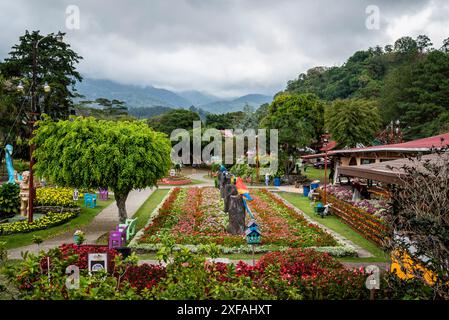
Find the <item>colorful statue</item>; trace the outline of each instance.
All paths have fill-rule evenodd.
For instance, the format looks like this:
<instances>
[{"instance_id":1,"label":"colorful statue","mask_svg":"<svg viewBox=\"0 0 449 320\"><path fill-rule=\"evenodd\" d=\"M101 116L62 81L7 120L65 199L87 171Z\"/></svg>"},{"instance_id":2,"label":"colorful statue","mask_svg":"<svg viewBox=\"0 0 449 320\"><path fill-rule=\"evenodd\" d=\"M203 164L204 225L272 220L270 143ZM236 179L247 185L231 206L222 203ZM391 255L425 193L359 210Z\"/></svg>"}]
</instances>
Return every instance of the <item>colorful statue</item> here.
<instances>
[{"instance_id":1,"label":"colorful statue","mask_svg":"<svg viewBox=\"0 0 449 320\"><path fill-rule=\"evenodd\" d=\"M236 185L238 193L242 196L243 203L247 212L253 220L255 219L248 207L246 201L251 201L253 200L250 195L248 189L244 183L242 179L243 178L238 177L236 181Z\"/></svg>"},{"instance_id":2,"label":"colorful statue","mask_svg":"<svg viewBox=\"0 0 449 320\"><path fill-rule=\"evenodd\" d=\"M28 215L29 197L29 175L30 175L29 171L24 171L22 174L22 180L19 185L20 187L20 195L21 205L20 209L21 215L26 217Z\"/></svg>"},{"instance_id":3,"label":"colorful statue","mask_svg":"<svg viewBox=\"0 0 449 320\"><path fill-rule=\"evenodd\" d=\"M15 173L13 165L12 155L13 151L13 146L9 144L7 144L5 148L6 158L6 164L8 175L8 183L15 183Z\"/></svg>"}]
</instances>

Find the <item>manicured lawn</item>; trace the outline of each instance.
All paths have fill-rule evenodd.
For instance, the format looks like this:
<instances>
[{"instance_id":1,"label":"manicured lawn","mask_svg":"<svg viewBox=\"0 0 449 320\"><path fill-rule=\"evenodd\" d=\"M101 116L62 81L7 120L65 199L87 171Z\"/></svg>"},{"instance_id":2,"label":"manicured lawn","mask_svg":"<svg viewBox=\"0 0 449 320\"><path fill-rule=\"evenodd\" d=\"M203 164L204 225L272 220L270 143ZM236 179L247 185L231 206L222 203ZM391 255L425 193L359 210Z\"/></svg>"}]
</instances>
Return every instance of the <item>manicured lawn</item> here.
<instances>
[{"instance_id":1,"label":"manicured lawn","mask_svg":"<svg viewBox=\"0 0 449 320\"><path fill-rule=\"evenodd\" d=\"M111 195L111 199L104 201L97 200L97 207L93 209L83 207L83 201L81 198L78 202L82 209L80 214L75 218L61 225L51 228L28 233L21 233L4 236L0 236L0 241L8 243L6 245L7 249L15 248L32 244L32 240L33 236L38 236L45 240L67 232L73 232L90 223L96 215L102 211L106 207L115 201Z\"/></svg>"},{"instance_id":2,"label":"manicured lawn","mask_svg":"<svg viewBox=\"0 0 449 320\"><path fill-rule=\"evenodd\" d=\"M169 191L171 189L161 189L159 188L154 191L142 205L134 215L133 218L137 218L136 232L145 227L145 226L149 219L151 214L154 209L162 200ZM97 239L96 244L101 245L108 245L108 233L105 233Z\"/></svg>"},{"instance_id":3,"label":"manicured lawn","mask_svg":"<svg viewBox=\"0 0 449 320\"><path fill-rule=\"evenodd\" d=\"M324 181L324 169L317 169L312 166L307 168L305 173L303 172L309 179L314 180L321 180L319 181L323 183ZM328 173L326 174L329 174L329 170Z\"/></svg>"},{"instance_id":4,"label":"manicured lawn","mask_svg":"<svg viewBox=\"0 0 449 320\"><path fill-rule=\"evenodd\" d=\"M384 252L384 251L368 240L363 237L340 220L334 216L328 216L324 218L318 217L315 213L309 199L300 195L293 193L288 193L284 192L279 194L285 199L302 211L311 218L322 224L332 230L370 252L375 256L371 258L342 258L342 261L353 262L383 262L388 261L388 257Z\"/></svg>"},{"instance_id":5,"label":"manicured lawn","mask_svg":"<svg viewBox=\"0 0 449 320\"><path fill-rule=\"evenodd\" d=\"M134 218L138 218L136 228L137 231L144 228L149 219L151 214L156 207L160 204L162 200L168 193L170 189L158 189L153 192L135 214Z\"/></svg>"}]
</instances>

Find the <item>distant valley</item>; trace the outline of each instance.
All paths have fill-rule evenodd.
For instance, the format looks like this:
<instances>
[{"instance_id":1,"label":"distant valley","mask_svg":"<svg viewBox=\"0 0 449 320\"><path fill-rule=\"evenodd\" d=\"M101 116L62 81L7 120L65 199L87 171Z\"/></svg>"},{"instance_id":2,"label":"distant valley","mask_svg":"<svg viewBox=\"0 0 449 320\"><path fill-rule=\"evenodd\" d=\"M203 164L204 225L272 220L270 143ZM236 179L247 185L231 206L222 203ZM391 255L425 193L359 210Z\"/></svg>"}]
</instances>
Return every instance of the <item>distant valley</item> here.
<instances>
[{"instance_id":1,"label":"distant valley","mask_svg":"<svg viewBox=\"0 0 449 320\"><path fill-rule=\"evenodd\" d=\"M157 108L154 113L172 108L188 108L192 105L207 112L217 114L237 111L241 111L246 104L256 108L265 103L270 103L274 97L260 94L250 94L240 97L229 99L221 99L212 95L198 91L191 91L175 92L168 90L149 86L145 87L141 87L132 85L124 85L108 80L99 80L86 78L80 83L78 83L76 87L79 93L85 97L80 100L93 100L100 98L115 99L125 101L129 109L138 108Z\"/></svg>"}]
</instances>

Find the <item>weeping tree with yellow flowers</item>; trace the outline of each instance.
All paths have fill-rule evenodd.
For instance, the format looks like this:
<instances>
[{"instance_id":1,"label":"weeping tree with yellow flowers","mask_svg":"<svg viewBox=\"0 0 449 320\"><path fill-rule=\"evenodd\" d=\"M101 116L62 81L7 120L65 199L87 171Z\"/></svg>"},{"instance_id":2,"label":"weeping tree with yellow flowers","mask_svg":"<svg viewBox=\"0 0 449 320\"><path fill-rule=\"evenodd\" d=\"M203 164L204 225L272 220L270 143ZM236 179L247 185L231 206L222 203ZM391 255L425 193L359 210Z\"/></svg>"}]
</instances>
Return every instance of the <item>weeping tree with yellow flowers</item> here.
<instances>
[{"instance_id":1,"label":"weeping tree with yellow flowers","mask_svg":"<svg viewBox=\"0 0 449 320\"><path fill-rule=\"evenodd\" d=\"M119 214L120 221L124 222L127 218L126 201L129 194L132 190L155 186L158 180L166 175L171 165L170 155L171 145L166 135L152 130L144 121L114 121L98 120L94 118L72 117L64 121L53 121L48 117L44 115L37 125L35 136L32 141L36 144L35 157L37 161L34 167L37 175L46 179L50 182L62 186L81 188L107 188L114 192Z\"/></svg>"},{"instance_id":2,"label":"weeping tree with yellow flowers","mask_svg":"<svg viewBox=\"0 0 449 320\"><path fill-rule=\"evenodd\" d=\"M445 152L438 152L432 155L410 159L410 163L400 168L405 172L400 178L401 182L393 188L392 210L386 217L386 221L394 232L385 243L386 249L392 253L393 262L392 268L399 277L405 280L415 280L419 281L432 292L432 296L437 299L449 299L449 154Z\"/></svg>"}]
</instances>

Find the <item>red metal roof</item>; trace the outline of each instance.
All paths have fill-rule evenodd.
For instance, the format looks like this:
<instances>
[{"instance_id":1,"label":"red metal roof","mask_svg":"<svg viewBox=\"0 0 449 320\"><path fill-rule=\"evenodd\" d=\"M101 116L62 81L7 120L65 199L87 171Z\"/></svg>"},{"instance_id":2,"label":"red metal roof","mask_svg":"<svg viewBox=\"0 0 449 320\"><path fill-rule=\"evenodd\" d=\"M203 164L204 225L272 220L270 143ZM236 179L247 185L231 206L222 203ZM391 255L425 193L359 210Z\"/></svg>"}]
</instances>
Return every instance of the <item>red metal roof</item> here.
<instances>
[{"instance_id":1,"label":"red metal roof","mask_svg":"<svg viewBox=\"0 0 449 320\"><path fill-rule=\"evenodd\" d=\"M324 158L326 154L325 153L322 153L318 154L312 154L299 157L302 159L311 159L320 158Z\"/></svg>"},{"instance_id":2,"label":"red metal roof","mask_svg":"<svg viewBox=\"0 0 449 320\"><path fill-rule=\"evenodd\" d=\"M327 147L324 147L320 148L320 151L325 152L325 151L329 151L333 149L337 146L337 142L335 141L329 141L329 143L325 146Z\"/></svg>"},{"instance_id":3,"label":"red metal roof","mask_svg":"<svg viewBox=\"0 0 449 320\"><path fill-rule=\"evenodd\" d=\"M406 152L421 151L428 151L433 147L437 148L441 148L449 146L449 133L445 133L440 135L424 138L403 143L391 144L385 145L373 146L362 148L353 148L349 149L333 150L329 152L330 156L332 154L357 152L372 151L402 151Z\"/></svg>"}]
</instances>

